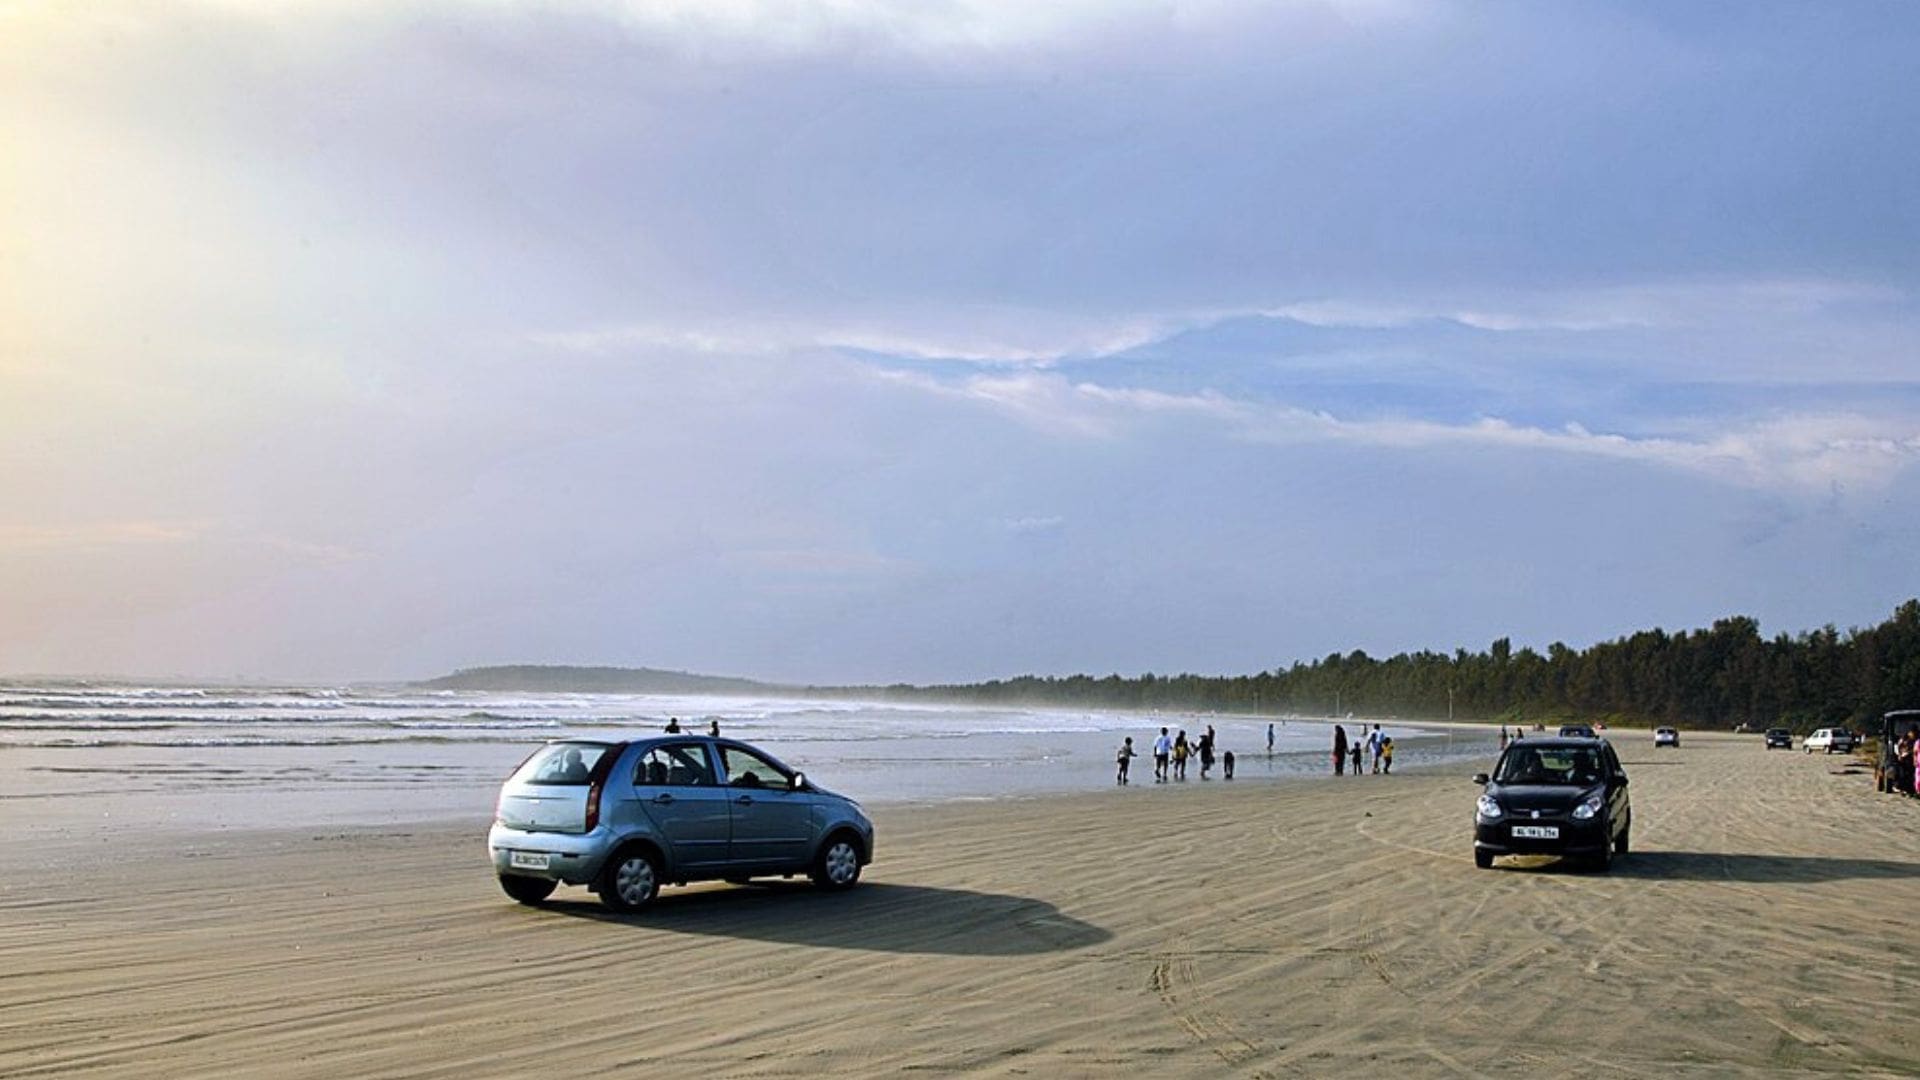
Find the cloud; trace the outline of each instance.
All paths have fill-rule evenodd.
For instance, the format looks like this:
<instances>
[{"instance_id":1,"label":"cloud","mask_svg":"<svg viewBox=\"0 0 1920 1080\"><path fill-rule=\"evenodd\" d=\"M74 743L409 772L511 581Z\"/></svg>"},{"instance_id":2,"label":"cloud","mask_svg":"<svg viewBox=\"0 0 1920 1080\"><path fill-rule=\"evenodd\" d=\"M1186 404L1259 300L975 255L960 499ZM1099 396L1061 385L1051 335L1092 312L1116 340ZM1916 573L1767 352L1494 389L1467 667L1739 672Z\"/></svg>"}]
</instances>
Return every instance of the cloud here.
<instances>
[{"instance_id":1,"label":"cloud","mask_svg":"<svg viewBox=\"0 0 1920 1080\"><path fill-rule=\"evenodd\" d=\"M1027 535L1055 531L1065 525L1066 517L1058 515L1050 515L1009 519L1002 522L1008 532L1018 535Z\"/></svg>"},{"instance_id":2,"label":"cloud","mask_svg":"<svg viewBox=\"0 0 1920 1080\"><path fill-rule=\"evenodd\" d=\"M0 550L25 551L40 550L188 544L203 538L210 531L211 522L202 521L125 520L58 526L19 524L0 524Z\"/></svg>"},{"instance_id":3,"label":"cloud","mask_svg":"<svg viewBox=\"0 0 1920 1080\"><path fill-rule=\"evenodd\" d=\"M984 406L1040 431L1062 437L1119 439L1149 423L1185 420L1235 439L1270 445L1332 444L1409 451L1443 448L1555 453L1617 460L1703 476L1719 482L1759 490L1825 495L1837 488L1879 492L1920 461L1920 425L1910 417L1883 419L1850 414L1778 416L1699 434L1656 437L1592 431L1575 421L1553 430L1488 416L1465 424L1413 418L1351 419L1325 412L1231 399L1215 392L1186 395L1135 389L1114 389L1042 371L1010 376L974 376L951 382L888 371L881 376L932 393Z\"/></svg>"}]
</instances>

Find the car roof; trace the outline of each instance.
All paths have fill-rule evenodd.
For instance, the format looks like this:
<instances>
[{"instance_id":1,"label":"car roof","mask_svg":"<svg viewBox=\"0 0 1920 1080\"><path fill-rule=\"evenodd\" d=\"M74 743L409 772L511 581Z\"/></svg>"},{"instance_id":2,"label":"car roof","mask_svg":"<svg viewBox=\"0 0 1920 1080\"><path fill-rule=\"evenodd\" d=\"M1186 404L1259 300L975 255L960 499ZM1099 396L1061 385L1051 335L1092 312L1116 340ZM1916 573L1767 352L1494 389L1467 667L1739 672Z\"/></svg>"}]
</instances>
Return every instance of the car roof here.
<instances>
[{"instance_id":1,"label":"car roof","mask_svg":"<svg viewBox=\"0 0 1920 1080\"><path fill-rule=\"evenodd\" d=\"M1533 736L1514 741L1511 746L1545 748L1593 747L1605 745L1607 741L1597 736Z\"/></svg>"}]
</instances>

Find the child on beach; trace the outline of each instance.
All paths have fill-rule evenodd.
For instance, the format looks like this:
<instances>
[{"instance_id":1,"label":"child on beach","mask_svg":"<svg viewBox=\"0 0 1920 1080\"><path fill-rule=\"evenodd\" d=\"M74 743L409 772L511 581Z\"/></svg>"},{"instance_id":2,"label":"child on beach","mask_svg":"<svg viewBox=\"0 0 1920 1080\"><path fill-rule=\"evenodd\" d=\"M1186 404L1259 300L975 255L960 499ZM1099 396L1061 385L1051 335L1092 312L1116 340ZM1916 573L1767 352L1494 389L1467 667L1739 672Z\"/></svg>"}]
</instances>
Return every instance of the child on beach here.
<instances>
[{"instance_id":1,"label":"child on beach","mask_svg":"<svg viewBox=\"0 0 1920 1080\"><path fill-rule=\"evenodd\" d=\"M1390 774L1393 761L1393 740L1389 737L1383 737L1381 753L1382 757L1382 766L1381 771L1383 775Z\"/></svg>"},{"instance_id":2,"label":"child on beach","mask_svg":"<svg viewBox=\"0 0 1920 1080\"><path fill-rule=\"evenodd\" d=\"M1350 753L1352 770L1352 774L1356 776L1361 775L1364 744L1357 739L1351 746Z\"/></svg>"},{"instance_id":3,"label":"child on beach","mask_svg":"<svg viewBox=\"0 0 1920 1080\"><path fill-rule=\"evenodd\" d=\"M1223 779L1231 781L1234 776L1235 758L1232 751L1225 751L1222 757L1223 773Z\"/></svg>"},{"instance_id":4,"label":"child on beach","mask_svg":"<svg viewBox=\"0 0 1920 1080\"><path fill-rule=\"evenodd\" d=\"M1187 739L1185 731L1181 730L1176 737L1173 746L1173 775L1175 780L1182 781L1186 780L1186 763L1191 751Z\"/></svg>"},{"instance_id":5,"label":"child on beach","mask_svg":"<svg viewBox=\"0 0 1920 1080\"><path fill-rule=\"evenodd\" d=\"M1129 783L1129 773L1130 761L1133 757L1137 756L1133 747L1133 740L1129 735L1124 741L1117 754L1117 784L1124 785Z\"/></svg>"}]
</instances>

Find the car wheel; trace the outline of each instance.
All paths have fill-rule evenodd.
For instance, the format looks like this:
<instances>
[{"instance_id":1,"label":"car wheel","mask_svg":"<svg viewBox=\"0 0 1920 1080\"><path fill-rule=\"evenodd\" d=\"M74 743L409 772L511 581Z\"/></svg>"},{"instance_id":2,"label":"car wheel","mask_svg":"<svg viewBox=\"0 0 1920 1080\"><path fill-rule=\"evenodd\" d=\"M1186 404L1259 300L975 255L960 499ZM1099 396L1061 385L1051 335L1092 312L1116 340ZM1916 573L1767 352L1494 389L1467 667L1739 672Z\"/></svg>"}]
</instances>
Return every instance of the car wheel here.
<instances>
[{"instance_id":1,"label":"car wheel","mask_svg":"<svg viewBox=\"0 0 1920 1080\"><path fill-rule=\"evenodd\" d=\"M1477 868L1484 869L1492 868L1495 856L1493 852L1475 848L1474 861Z\"/></svg>"},{"instance_id":2,"label":"car wheel","mask_svg":"<svg viewBox=\"0 0 1920 1080\"><path fill-rule=\"evenodd\" d=\"M814 882L823 888L839 890L849 888L857 882L861 871L858 847L853 839L845 834L836 834L828 839L817 857L811 875Z\"/></svg>"},{"instance_id":3,"label":"car wheel","mask_svg":"<svg viewBox=\"0 0 1920 1080\"><path fill-rule=\"evenodd\" d=\"M644 906L657 896L659 885L659 868L654 858L643 848L630 848L617 853L602 873L598 891L603 905L618 911L634 911Z\"/></svg>"},{"instance_id":4,"label":"car wheel","mask_svg":"<svg viewBox=\"0 0 1920 1080\"><path fill-rule=\"evenodd\" d=\"M551 895L557 886L557 882L549 879L531 877L519 875L499 875L499 882L504 892L517 902L529 905L537 905Z\"/></svg>"}]
</instances>

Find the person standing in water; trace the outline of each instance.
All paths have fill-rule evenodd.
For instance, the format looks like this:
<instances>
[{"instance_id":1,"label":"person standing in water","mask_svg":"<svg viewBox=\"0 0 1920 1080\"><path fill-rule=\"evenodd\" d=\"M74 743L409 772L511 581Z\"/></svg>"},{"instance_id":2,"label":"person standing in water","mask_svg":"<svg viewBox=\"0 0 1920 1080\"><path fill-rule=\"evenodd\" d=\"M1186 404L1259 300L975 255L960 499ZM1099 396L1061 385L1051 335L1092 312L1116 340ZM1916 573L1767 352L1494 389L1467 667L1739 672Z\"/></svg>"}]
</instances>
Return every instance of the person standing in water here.
<instances>
[{"instance_id":1,"label":"person standing in water","mask_svg":"<svg viewBox=\"0 0 1920 1080\"><path fill-rule=\"evenodd\" d=\"M680 733L682 730L677 717L671 717L664 729L665 733Z\"/></svg>"},{"instance_id":2,"label":"person standing in water","mask_svg":"<svg viewBox=\"0 0 1920 1080\"><path fill-rule=\"evenodd\" d=\"M1133 747L1133 740L1129 735L1124 741L1117 754L1117 777L1116 781L1118 785L1125 785L1129 783L1129 776L1130 760L1137 755Z\"/></svg>"},{"instance_id":3,"label":"person standing in water","mask_svg":"<svg viewBox=\"0 0 1920 1080\"><path fill-rule=\"evenodd\" d=\"M1347 736L1343 726L1336 723L1334 727L1333 748L1333 763L1335 776L1343 775L1348 753L1348 745Z\"/></svg>"},{"instance_id":4,"label":"person standing in water","mask_svg":"<svg viewBox=\"0 0 1920 1080\"><path fill-rule=\"evenodd\" d=\"M1155 781L1163 783L1167 781L1172 749L1172 743L1168 728L1163 726L1153 745L1154 775Z\"/></svg>"},{"instance_id":5,"label":"person standing in water","mask_svg":"<svg viewBox=\"0 0 1920 1080\"><path fill-rule=\"evenodd\" d=\"M1351 764L1351 774L1357 777L1362 774L1363 742L1357 737L1352 743L1350 748Z\"/></svg>"},{"instance_id":6,"label":"person standing in water","mask_svg":"<svg viewBox=\"0 0 1920 1080\"><path fill-rule=\"evenodd\" d=\"M1275 725L1271 722L1267 725L1266 738L1266 746L1268 755L1271 756L1274 751L1275 743Z\"/></svg>"},{"instance_id":7,"label":"person standing in water","mask_svg":"<svg viewBox=\"0 0 1920 1080\"><path fill-rule=\"evenodd\" d=\"M1214 764L1215 752L1215 733L1212 725L1208 725L1206 731L1200 738L1198 744L1198 754L1201 764L1201 779L1210 780L1210 771Z\"/></svg>"},{"instance_id":8,"label":"person standing in water","mask_svg":"<svg viewBox=\"0 0 1920 1080\"><path fill-rule=\"evenodd\" d=\"M1173 775L1175 780L1183 782L1186 778L1186 770L1187 760L1191 752L1184 728L1178 732L1173 745Z\"/></svg>"}]
</instances>

